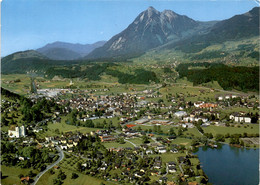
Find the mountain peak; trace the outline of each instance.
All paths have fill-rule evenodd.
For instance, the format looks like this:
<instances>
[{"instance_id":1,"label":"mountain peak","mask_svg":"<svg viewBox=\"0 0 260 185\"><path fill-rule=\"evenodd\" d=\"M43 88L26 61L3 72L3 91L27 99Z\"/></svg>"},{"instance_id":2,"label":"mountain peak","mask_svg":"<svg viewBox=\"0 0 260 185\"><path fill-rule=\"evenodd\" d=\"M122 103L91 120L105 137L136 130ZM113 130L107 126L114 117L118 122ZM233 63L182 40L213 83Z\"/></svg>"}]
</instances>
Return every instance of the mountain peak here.
<instances>
[{"instance_id":1,"label":"mountain peak","mask_svg":"<svg viewBox=\"0 0 260 185\"><path fill-rule=\"evenodd\" d=\"M157 47L164 44L169 41L174 39L177 40L182 38L182 34L198 26L197 22L191 19L186 16L182 16L169 10L165 10L164 12L160 12L154 8L150 6L149 8L139 14L136 18L125 30L111 38L103 47L96 49L87 56L89 58L116 57L115 56L132 54L133 55L139 54L144 52L149 49Z\"/></svg>"},{"instance_id":2,"label":"mountain peak","mask_svg":"<svg viewBox=\"0 0 260 185\"><path fill-rule=\"evenodd\" d=\"M160 12L156 10L156 9L151 6L150 7L149 6L147 10L148 16L149 17L150 17L154 14L160 14Z\"/></svg>"},{"instance_id":3,"label":"mountain peak","mask_svg":"<svg viewBox=\"0 0 260 185\"><path fill-rule=\"evenodd\" d=\"M167 15L179 15L171 10L164 10L162 13L162 14Z\"/></svg>"},{"instance_id":4,"label":"mountain peak","mask_svg":"<svg viewBox=\"0 0 260 185\"><path fill-rule=\"evenodd\" d=\"M150 6L149 6L147 10L150 11L157 11L154 7Z\"/></svg>"}]
</instances>

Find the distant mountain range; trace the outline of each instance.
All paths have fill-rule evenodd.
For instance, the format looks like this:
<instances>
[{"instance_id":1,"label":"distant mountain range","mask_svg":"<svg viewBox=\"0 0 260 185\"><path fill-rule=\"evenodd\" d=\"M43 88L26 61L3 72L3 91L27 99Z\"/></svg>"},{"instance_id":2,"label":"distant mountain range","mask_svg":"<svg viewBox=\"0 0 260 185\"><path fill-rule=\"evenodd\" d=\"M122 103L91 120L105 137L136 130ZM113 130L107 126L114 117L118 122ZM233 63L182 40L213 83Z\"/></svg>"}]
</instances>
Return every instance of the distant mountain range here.
<instances>
[{"instance_id":1,"label":"distant mountain range","mask_svg":"<svg viewBox=\"0 0 260 185\"><path fill-rule=\"evenodd\" d=\"M95 49L102 46L107 42L105 41L101 41L91 44L84 44L86 45L80 44L75 44L63 42L56 42L48 44L41 48L37 49L38 52L51 59L56 60L72 60L79 59L85 56L91 52Z\"/></svg>"},{"instance_id":2,"label":"distant mountain range","mask_svg":"<svg viewBox=\"0 0 260 185\"><path fill-rule=\"evenodd\" d=\"M60 65L64 64L68 60L72 60L81 59L74 62L81 62L84 60L90 61L103 60L109 61L120 58L133 58L151 50L155 50L159 52L163 50L179 50L182 52L191 54L199 52L209 46L219 43L223 43L227 41L238 41L247 38L252 38L259 35L259 7L256 7L244 14L234 16L229 19L221 21L202 22L194 20L184 15L180 15L170 10L165 10L162 12L156 11L153 7L149 7L148 9L139 14L135 20L124 30L120 33L114 36L108 41L102 41L92 44L73 44L61 42L50 43L45 46L34 51L31 50L12 54L2 59L2 72L6 73L11 72L18 72L22 69L26 70L23 66L23 64L33 70L35 66L39 71L40 62L44 62L44 68L53 63ZM250 51L252 56L256 57L259 56L259 52L253 44ZM240 47L242 52L245 46ZM21 69L17 69L19 65ZM67 63L73 63L72 61Z\"/></svg>"}]
</instances>

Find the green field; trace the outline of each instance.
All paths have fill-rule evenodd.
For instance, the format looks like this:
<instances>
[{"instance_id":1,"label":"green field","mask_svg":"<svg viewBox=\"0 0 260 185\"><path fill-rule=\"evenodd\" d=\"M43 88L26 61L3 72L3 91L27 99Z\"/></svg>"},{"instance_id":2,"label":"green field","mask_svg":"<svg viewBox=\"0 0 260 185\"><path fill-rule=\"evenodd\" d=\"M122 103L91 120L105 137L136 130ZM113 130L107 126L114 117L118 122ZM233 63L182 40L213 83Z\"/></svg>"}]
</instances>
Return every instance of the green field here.
<instances>
[{"instance_id":1,"label":"green field","mask_svg":"<svg viewBox=\"0 0 260 185\"><path fill-rule=\"evenodd\" d=\"M24 95L28 94L29 91L30 93L30 87L31 81L29 76L24 74L13 74L11 75L1 75L1 85L2 87L19 94ZM7 82L12 81L16 80L18 79L21 81L19 82L9 83Z\"/></svg>"},{"instance_id":2,"label":"green field","mask_svg":"<svg viewBox=\"0 0 260 185\"><path fill-rule=\"evenodd\" d=\"M191 146L191 139L181 138L182 137L178 137L172 141L172 144L184 145L186 148L190 146Z\"/></svg>"},{"instance_id":3,"label":"green field","mask_svg":"<svg viewBox=\"0 0 260 185\"><path fill-rule=\"evenodd\" d=\"M54 131L58 129L60 134L62 133L69 132L74 132L78 131L84 134L89 133L92 131L101 130L97 128L93 128L83 127L79 126L69 125L65 123L65 117L62 117L61 123L55 122L57 123L48 123L48 131L43 133L39 132L37 135L42 138L46 136L54 136L58 134L56 133L58 132Z\"/></svg>"},{"instance_id":4,"label":"green field","mask_svg":"<svg viewBox=\"0 0 260 185\"><path fill-rule=\"evenodd\" d=\"M228 133L231 134L241 134L245 133L250 134L255 134L259 133L259 125L253 124L242 124L244 125L239 125L241 126L240 128L236 127L228 127L218 126L214 126L204 127L203 129L205 133L212 133L214 137L217 134L222 134L224 135ZM244 127L245 125L249 125L249 127L245 128Z\"/></svg>"},{"instance_id":5,"label":"green field","mask_svg":"<svg viewBox=\"0 0 260 185\"><path fill-rule=\"evenodd\" d=\"M4 165L1 165L1 169L3 178L1 180L1 184L3 185L20 184L21 182L19 177L18 176L18 175L23 174L25 177L29 172L31 170L33 170L34 173L38 173L38 171L31 169L33 168L27 169L23 169L19 167L8 167Z\"/></svg>"},{"instance_id":6,"label":"green field","mask_svg":"<svg viewBox=\"0 0 260 185\"><path fill-rule=\"evenodd\" d=\"M103 182L107 185L111 185L115 183L110 182L107 182L97 178L92 177L88 175L84 175L78 172L69 170L63 167L61 167L61 170L65 173L67 177L66 178L63 182L64 182L63 185L101 185L99 184ZM58 170L54 170L55 172L56 173L52 175L48 172L45 173L40 179L37 184L42 185L46 185L53 184L53 180L58 178L57 177ZM79 177L75 179L71 179L71 176L73 172L78 174Z\"/></svg>"},{"instance_id":7,"label":"green field","mask_svg":"<svg viewBox=\"0 0 260 185\"><path fill-rule=\"evenodd\" d=\"M201 137L202 135L198 132L197 128L188 128L188 130L183 132L183 134L189 137Z\"/></svg>"},{"instance_id":8,"label":"green field","mask_svg":"<svg viewBox=\"0 0 260 185\"><path fill-rule=\"evenodd\" d=\"M76 168L78 162L83 163L84 163L84 159L79 158L72 155L71 155L66 157L57 165L61 168L59 169L53 169L55 173L55 174L51 175L49 171L44 174L40 179L37 184L42 185L46 185L53 184L53 180L58 178L57 177L58 171L61 169L64 173L65 171L66 179L62 181L64 185L100 185L102 182L108 185L115 184L110 182L105 182L105 181L94 177L88 176L90 175L85 175L77 171ZM71 179L72 173L74 173L78 174L79 177L75 179Z\"/></svg>"}]
</instances>

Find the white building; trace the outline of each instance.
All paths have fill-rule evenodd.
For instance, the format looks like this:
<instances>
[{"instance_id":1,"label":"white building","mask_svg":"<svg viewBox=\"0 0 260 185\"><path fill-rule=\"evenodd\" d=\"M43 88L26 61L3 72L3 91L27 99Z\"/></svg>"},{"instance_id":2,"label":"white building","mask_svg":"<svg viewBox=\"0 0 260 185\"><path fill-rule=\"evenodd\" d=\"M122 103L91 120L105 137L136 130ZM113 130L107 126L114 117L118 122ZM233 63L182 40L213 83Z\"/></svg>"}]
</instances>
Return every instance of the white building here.
<instances>
[{"instance_id":1,"label":"white building","mask_svg":"<svg viewBox=\"0 0 260 185\"><path fill-rule=\"evenodd\" d=\"M21 137L25 137L26 135L25 131L25 127L23 126L19 127L15 127L15 130L8 130L8 136L14 138L12 137L20 138Z\"/></svg>"},{"instance_id":2,"label":"white building","mask_svg":"<svg viewBox=\"0 0 260 185\"><path fill-rule=\"evenodd\" d=\"M196 102L195 101L194 106L197 108L204 104L204 102L198 101L200 102Z\"/></svg>"},{"instance_id":3,"label":"white building","mask_svg":"<svg viewBox=\"0 0 260 185\"><path fill-rule=\"evenodd\" d=\"M249 117L244 116L238 113L234 113L232 114L228 117L232 120L234 120L234 122L240 122L238 123L242 122L247 123L251 123L251 118Z\"/></svg>"},{"instance_id":4,"label":"white building","mask_svg":"<svg viewBox=\"0 0 260 185\"><path fill-rule=\"evenodd\" d=\"M187 115L188 114L184 111L177 111L179 112L175 112L174 115L177 117L182 117Z\"/></svg>"}]
</instances>

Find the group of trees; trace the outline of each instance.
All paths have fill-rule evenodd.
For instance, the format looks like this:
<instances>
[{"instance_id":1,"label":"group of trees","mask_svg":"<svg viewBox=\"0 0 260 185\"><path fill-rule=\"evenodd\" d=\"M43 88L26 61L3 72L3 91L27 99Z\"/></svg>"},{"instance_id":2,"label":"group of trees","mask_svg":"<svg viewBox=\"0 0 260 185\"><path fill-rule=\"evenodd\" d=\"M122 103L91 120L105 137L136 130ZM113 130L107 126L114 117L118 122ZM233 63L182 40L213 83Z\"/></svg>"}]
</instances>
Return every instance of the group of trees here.
<instances>
[{"instance_id":1,"label":"group of trees","mask_svg":"<svg viewBox=\"0 0 260 185\"><path fill-rule=\"evenodd\" d=\"M176 69L179 73L179 78L185 77L195 85L215 81L217 81L222 88L226 90L237 89L237 90L246 91L259 91L259 79L254 77L259 74L259 68L257 67L246 67L242 66L232 67L222 64L214 63L213 64L209 63L192 63L190 64L180 64ZM190 66L195 67L204 67L207 69L189 69Z\"/></svg>"},{"instance_id":2,"label":"group of trees","mask_svg":"<svg viewBox=\"0 0 260 185\"><path fill-rule=\"evenodd\" d=\"M22 168L28 168L33 167L34 169L38 169L39 171L43 171L46 167L46 163L51 163L56 160L57 160L58 156L56 157L51 157L50 158L48 149L44 149L40 150L33 146L24 147L15 145L12 143L1 142L2 160L2 164L6 165L7 166L19 166ZM23 160L20 160L16 157L19 156L23 157Z\"/></svg>"},{"instance_id":3,"label":"group of trees","mask_svg":"<svg viewBox=\"0 0 260 185\"><path fill-rule=\"evenodd\" d=\"M59 170L58 173L57 178L53 179L53 184L55 185L59 185L63 184L63 180L65 180L67 176L66 176L65 172L64 172L61 170Z\"/></svg>"},{"instance_id":4,"label":"group of trees","mask_svg":"<svg viewBox=\"0 0 260 185\"><path fill-rule=\"evenodd\" d=\"M106 71L107 67L108 67L114 64L107 63L103 63L105 64L93 64L85 65L83 70L79 65L77 65L73 67L70 66L66 67L67 66L59 67L55 67L49 68L46 70L46 74L48 78L52 78L55 76L60 76L64 78L87 78L90 80L100 80L100 75Z\"/></svg>"},{"instance_id":5,"label":"group of trees","mask_svg":"<svg viewBox=\"0 0 260 185\"><path fill-rule=\"evenodd\" d=\"M3 95L14 101L13 103L11 100L11 104L8 104L8 107L4 107L7 111L7 108L13 110L9 115L5 111L2 115L2 124L8 126L8 125L17 124L14 120L20 116L21 116L21 121L26 125L39 122L48 117L47 113L51 113L54 111L58 111L62 113L63 111L63 107L58 105L53 101L55 100L47 100L44 98L39 99L35 102L33 102L29 99L25 97L9 91L5 89L1 88L2 92ZM5 106L5 104L2 105Z\"/></svg>"},{"instance_id":6,"label":"group of trees","mask_svg":"<svg viewBox=\"0 0 260 185\"><path fill-rule=\"evenodd\" d=\"M134 74L129 74L125 73L115 70L107 70L106 73L107 74L118 78L118 82L124 84L128 83L131 84L148 84L152 81L158 83L159 81L155 73L151 71L149 71L142 69L136 69L134 72Z\"/></svg>"},{"instance_id":7,"label":"group of trees","mask_svg":"<svg viewBox=\"0 0 260 185\"><path fill-rule=\"evenodd\" d=\"M85 127L91 128L95 128L110 129L114 127L112 121L107 122L105 119L103 122L97 122L95 123L91 120L82 121L78 120L78 112L75 110L74 110L67 116L67 120L65 122L70 125L80 126Z\"/></svg>"}]
</instances>

